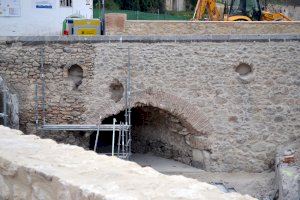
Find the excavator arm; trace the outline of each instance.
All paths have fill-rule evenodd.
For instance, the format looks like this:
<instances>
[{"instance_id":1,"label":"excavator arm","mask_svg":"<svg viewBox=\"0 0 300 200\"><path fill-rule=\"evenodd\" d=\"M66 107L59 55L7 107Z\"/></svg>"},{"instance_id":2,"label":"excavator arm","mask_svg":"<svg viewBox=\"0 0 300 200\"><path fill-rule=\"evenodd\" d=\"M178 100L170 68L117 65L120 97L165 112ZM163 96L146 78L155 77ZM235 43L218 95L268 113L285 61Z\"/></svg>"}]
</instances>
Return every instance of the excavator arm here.
<instances>
[{"instance_id":1,"label":"excavator arm","mask_svg":"<svg viewBox=\"0 0 300 200\"><path fill-rule=\"evenodd\" d=\"M266 12L266 11L262 13L262 20L267 21L291 21L293 20L283 14L281 13L274 13Z\"/></svg>"},{"instance_id":2,"label":"excavator arm","mask_svg":"<svg viewBox=\"0 0 300 200\"><path fill-rule=\"evenodd\" d=\"M220 13L217 8L216 0L198 0L196 6L193 18L193 20L201 20L203 17L205 13L206 8L207 9L210 20L211 21L219 21L221 20Z\"/></svg>"},{"instance_id":3,"label":"excavator arm","mask_svg":"<svg viewBox=\"0 0 300 200\"><path fill-rule=\"evenodd\" d=\"M237 13L243 12L240 14L233 14L236 13L230 14L224 13L224 20L227 21L250 21L254 20L271 21L291 21L291 19L283 14L281 13L272 13L264 11L261 14L258 18L259 19L253 19L250 15L250 17L245 14L241 14L247 11L246 6L247 1L252 2L250 1L255 1L254 0L247 0L239 1L232 0L232 1L231 7L235 7L232 4L236 2L241 5L244 5L244 10L239 7L241 6L239 6L235 8L238 12ZM209 16L209 20L212 21L222 21L223 19L223 15L221 19L219 9L218 11L216 0L198 0L196 6L193 18L193 20L201 20L205 14L205 10L207 10ZM259 5L259 1L255 0L256 2L257 3L252 5ZM259 7L257 8L261 11Z\"/></svg>"}]
</instances>

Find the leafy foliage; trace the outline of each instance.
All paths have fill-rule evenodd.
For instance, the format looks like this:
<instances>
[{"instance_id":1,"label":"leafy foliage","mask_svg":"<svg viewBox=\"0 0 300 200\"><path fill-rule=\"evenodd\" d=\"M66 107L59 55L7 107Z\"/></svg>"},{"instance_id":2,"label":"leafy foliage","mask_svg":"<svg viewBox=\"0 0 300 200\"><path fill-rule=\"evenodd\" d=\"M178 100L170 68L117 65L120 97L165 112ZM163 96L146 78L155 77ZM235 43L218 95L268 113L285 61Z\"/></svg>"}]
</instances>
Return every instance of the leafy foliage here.
<instances>
[{"instance_id":1,"label":"leafy foliage","mask_svg":"<svg viewBox=\"0 0 300 200\"><path fill-rule=\"evenodd\" d=\"M186 2L185 6L186 4L186 10L189 11L193 11L194 10L197 3L197 0L186 0L185 4Z\"/></svg>"},{"instance_id":2,"label":"leafy foliage","mask_svg":"<svg viewBox=\"0 0 300 200\"><path fill-rule=\"evenodd\" d=\"M105 8L111 10L116 10L120 9L120 5L116 2L113 0L105 0ZM94 8L98 8L100 7L101 9L102 5L102 0L94 0L93 4L94 6Z\"/></svg>"},{"instance_id":3,"label":"leafy foliage","mask_svg":"<svg viewBox=\"0 0 300 200\"><path fill-rule=\"evenodd\" d=\"M163 13L165 10L165 0L106 0L105 3L106 8L108 9L117 10L115 9L130 10L146 12L156 12L159 10L160 13ZM99 6L98 1L98 0L94 0L94 5ZM100 0L100 5L101 3L101 1L103 0Z\"/></svg>"},{"instance_id":4,"label":"leafy foliage","mask_svg":"<svg viewBox=\"0 0 300 200\"><path fill-rule=\"evenodd\" d=\"M300 6L300 1L298 0L261 0L264 2L266 1L266 3L276 4L281 5L287 5L296 6Z\"/></svg>"}]
</instances>

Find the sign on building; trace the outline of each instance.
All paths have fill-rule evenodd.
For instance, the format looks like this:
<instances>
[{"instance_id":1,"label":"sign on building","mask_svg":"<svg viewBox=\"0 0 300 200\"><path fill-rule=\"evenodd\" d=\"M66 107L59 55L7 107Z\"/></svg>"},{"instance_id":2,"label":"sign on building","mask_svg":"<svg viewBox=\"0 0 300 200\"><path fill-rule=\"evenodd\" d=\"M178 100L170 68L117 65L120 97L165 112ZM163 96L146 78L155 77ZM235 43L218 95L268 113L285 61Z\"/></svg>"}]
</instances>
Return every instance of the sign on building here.
<instances>
[{"instance_id":1,"label":"sign on building","mask_svg":"<svg viewBox=\"0 0 300 200\"><path fill-rule=\"evenodd\" d=\"M53 4L52 0L34 0L35 2L35 6L34 4L35 8L53 9L51 8L53 8Z\"/></svg>"},{"instance_id":2,"label":"sign on building","mask_svg":"<svg viewBox=\"0 0 300 200\"><path fill-rule=\"evenodd\" d=\"M91 0L86 0L86 5L91 5Z\"/></svg>"},{"instance_id":3,"label":"sign on building","mask_svg":"<svg viewBox=\"0 0 300 200\"><path fill-rule=\"evenodd\" d=\"M21 11L20 0L0 0L0 16L19 16L21 15Z\"/></svg>"}]
</instances>

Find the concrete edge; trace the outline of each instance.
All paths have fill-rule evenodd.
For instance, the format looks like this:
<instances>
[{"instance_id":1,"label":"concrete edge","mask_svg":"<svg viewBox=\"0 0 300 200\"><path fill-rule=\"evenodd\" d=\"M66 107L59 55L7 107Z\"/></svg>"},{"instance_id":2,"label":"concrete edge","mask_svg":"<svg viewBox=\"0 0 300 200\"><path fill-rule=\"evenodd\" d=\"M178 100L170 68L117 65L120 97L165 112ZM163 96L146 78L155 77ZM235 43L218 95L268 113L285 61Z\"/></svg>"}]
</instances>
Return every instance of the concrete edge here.
<instances>
[{"instance_id":1,"label":"concrete edge","mask_svg":"<svg viewBox=\"0 0 300 200\"><path fill-rule=\"evenodd\" d=\"M0 43L13 43L17 42L26 43L82 43L129 43L133 42L138 43L148 43L171 42L264 42L279 41L283 42L290 41L300 41L300 34L254 34L232 35L228 34L224 35L185 35L163 36L155 36L157 35L143 36L134 35L128 36L117 35L111 36L97 36L93 37L71 36L14 36L0 37Z\"/></svg>"}]
</instances>

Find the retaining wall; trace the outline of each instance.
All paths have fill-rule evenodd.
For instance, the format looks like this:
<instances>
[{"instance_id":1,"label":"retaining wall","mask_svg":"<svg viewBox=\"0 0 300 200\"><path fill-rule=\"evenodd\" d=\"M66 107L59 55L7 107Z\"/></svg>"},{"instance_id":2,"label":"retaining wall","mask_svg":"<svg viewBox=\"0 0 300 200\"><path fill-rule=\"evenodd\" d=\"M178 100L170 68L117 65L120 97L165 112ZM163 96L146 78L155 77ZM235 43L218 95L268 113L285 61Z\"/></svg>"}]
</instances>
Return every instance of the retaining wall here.
<instances>
[{"instance_id":1,"label":"retaining wall","mask_svg":"<svg viewBox=\"0 0 300 200\"><path fill-rule=\"evenodd\" d=\"M131 48L132 78L132 106L138 106L142 104L150 105L169 112L181 120L190 129L185 141L193 150L193 161L211 171L240 171L259 172L272 168L274 164L276 146L299 136L299 94L300 54L299 35L252 35L251 37L215 35L203 37L137 37L71 38L67 37L51 38L6 38L0 45L0 75L20 98L20 127L27 133L35 133L34 90L37 79L41 95L40 67L41 49L45 49L46 104L47 123L67 123L94 124L99 122L99 115L103 118L116 114L124 109L124 96L118 103L114 100L110 85L118 80L125 86L127 62L127 47ZM59 141L84 146L86 137L80 134L40 134L46 137L51 137ZM76 89L68 74L68 69L76 63L84 70L82 82ZM236 68L243 63L251 66L251 73L245 76L237 73ZM39 109L42 103L39 98Z\"/></svg>"},{"instance_id":2,"label":"retaining wall","mask_svg":"<svg viewBox=\"0 0 300 200\"><path fill-rule=\"evenodd\" d=\"M170 36L175 35L194 35L217 34L300 34L300 21L284 22L219 22L203 21L199 22L193 21L154 21L130 20L126 20L126 16L121 14L107 14L106 18L107 22L106 30L108 35L166 35Z\"/></svg>"}]
</instances>

